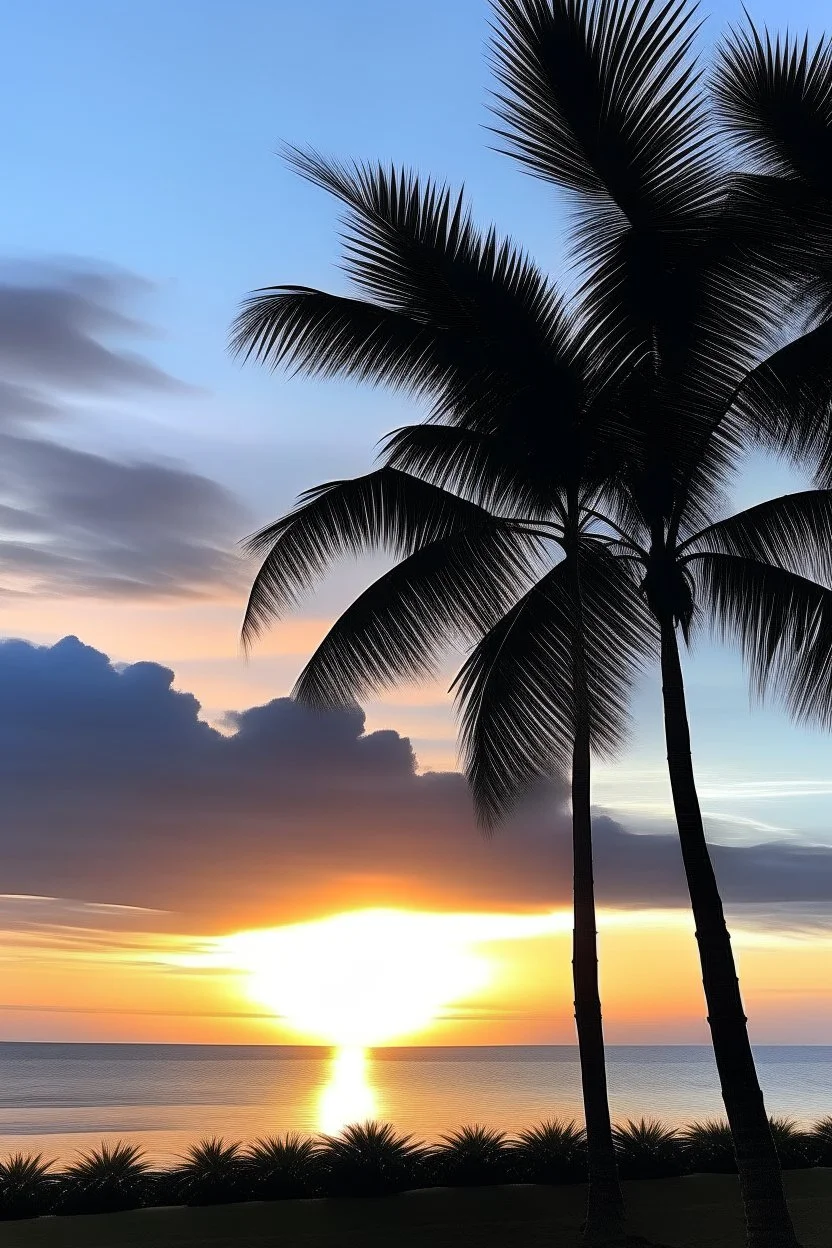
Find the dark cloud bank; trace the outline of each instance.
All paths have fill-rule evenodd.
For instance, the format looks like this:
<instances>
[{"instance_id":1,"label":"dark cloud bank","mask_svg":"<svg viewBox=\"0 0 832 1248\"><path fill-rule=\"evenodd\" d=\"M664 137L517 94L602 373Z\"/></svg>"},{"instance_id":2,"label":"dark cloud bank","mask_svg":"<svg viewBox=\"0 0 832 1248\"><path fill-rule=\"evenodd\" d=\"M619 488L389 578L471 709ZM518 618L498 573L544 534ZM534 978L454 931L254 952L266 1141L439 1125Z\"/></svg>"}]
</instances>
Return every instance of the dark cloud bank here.
<instances>
[{"instance_id":1,"label":"dark cloud bank","mask_svg":"<svg viewBox=\"0 0 832 1248\"><path fill-rule=\"evenodd\" d=\"M116 671L104 655L69 637L49 649L18 641L0 642L0 766L2 874L0 892L69 896L177 911L185 924L277 923L342 905L395 904L504 909L550 906L569 900L569 827L561 806L539 809L486 842L474 826L464 780L457 774L417 774L409 741L391 730L365 734L361 710L316 714L283 698L235 715L232 735L222 735L199 720L194 696L172 690L173 673L154 663L137 663ZM783 843L754 847L713 847L717 870L727 902L752 907L756 920L774 913L823 915L832 889L832 851ZM673 906L686 903L678 843L673 836L631 834L607 816L595 824L600 900L609 904Z\"/></svg>"},{"instance_id":2,"label":"dark cloud bank","mask_svg":"<svg viewBox=\"0 0 832 1248\"><path fill-rule=\"evenodd\" d=\"M178 465L144 460L123 460L72 448L54 437L57 430L70 426L80 404L91 400L112 403L114 422L121 402L142 395L150 402L188 389L138 354L124 348L121 340L149 335L147 327L123 311L145 284L120 272L30 266L16 272L0 272L0 593L113 597L201 596L235 582L240 563L231 551L244 523L238 504L221 485Z\"/></svg>"}]
</instances>

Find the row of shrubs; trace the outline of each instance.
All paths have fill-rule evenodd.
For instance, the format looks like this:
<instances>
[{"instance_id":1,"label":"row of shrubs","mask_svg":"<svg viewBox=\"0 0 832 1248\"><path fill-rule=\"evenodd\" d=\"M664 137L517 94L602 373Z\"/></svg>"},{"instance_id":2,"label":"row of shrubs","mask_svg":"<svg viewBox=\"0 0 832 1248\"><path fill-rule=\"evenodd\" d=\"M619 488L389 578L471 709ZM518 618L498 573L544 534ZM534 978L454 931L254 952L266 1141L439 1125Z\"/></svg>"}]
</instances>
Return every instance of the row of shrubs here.
<instances>
[{"instance_id":1,"label":"row of shrubs","mask_svg":"<svg viewBox=\"0 0 832 1248\"><path fill-rule=\"evenodd\" d=\"M517 1137L480 1126L467 1126L429 1146L397 1132L390 1124L370 1122L345 1128L341 1135L306 1138L294 1134L264 1138L247 1147L215 1138L193 1145L175 1168L154 1172L139 1147L128 1143L104 1144L58 1173L41 1155L15 1154L0 1162L0 1217L6 1219L44 1215L111 1212L152 1205L183 1204L196 1205L334 1195L382 1195L425 1186L478 1186L505 1183L567 1184L585 1180L585 1134L575 1122L553 1120L519 1133ZM736 1170L728 1124L709 1120L677 1132L652 1119L615 1126L614 1135L620 1172L623 1178L663 1178L695 1172L730 1173ZM786 1118L770 1120L783 1168L832 1166L832 1116L805 1131Z\"/></svg>"}]
</instances>

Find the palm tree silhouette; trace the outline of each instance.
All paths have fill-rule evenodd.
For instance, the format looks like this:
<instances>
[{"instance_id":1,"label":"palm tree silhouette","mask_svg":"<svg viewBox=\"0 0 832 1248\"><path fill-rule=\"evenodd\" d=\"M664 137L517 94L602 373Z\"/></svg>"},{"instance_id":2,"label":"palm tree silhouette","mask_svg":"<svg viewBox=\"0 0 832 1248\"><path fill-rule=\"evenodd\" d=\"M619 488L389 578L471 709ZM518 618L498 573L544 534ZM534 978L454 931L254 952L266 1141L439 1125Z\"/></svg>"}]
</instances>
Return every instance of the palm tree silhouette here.
<instances>
[{"instance_id":1,"label":"palm tree silhouette","mask_svg":"<svg viewBox=\"0 0 832 1248\"><path fill-rule=\"evenodd\" d=\"M751 1246L796 1244L746 1030L727 928L707 849L694 781L677 636L704 616L740 641L760 690L775 688L798 714L828 717L832 608L825 543L832 511L826 490L804 491L719 521L720 492L745 436L788 437L807 426L776 386L785 356L769 348L806 261L794 255L780 215L764 223L749 210L748 186L725 175L686 54L691 35L685 6L500 0L495 44L505 141L533 171L581 195L577 230L584 271L580 292L568 306L517 249L474 231L460 201L436 185L380 168L349 169L295 152L299 170L343 199L350 211L346 264L363 297L338 297L302 288L274 288L255 294L237 320L235 346L262 360L398 386L433 402L430 422L392 434L377 472L307 492L296 510L253 537L249 549L264 558L247 610L243 636L249 642L340 554L382 546L400 559L337 622L301 676L296 693L319 706L362 696L390 682L427 675L451 636L477 642L457 679L467 771L484 821L499 819L535 779L572 766L575 857L575 996L593 1166L587 1235L599 1242L620 1230L620 1208L609 1136L596 966L589 813L589 751L619 741L632 671L658 633L671 785L697 931L715 1053L737 1153Z\"/></svg>"},{"instance_id":2,"label":"palm tree silhouette","mask_svg":"<svg viewBox=\"0 0 832 1248\"><path fill-rule=\"evenodd\" d=\"M612 537L599 531L591 506L611 474L617 426L605 427L605 409L589 400L605 384L600 361L581 348L563 300L530 261L508 243L476 231L459 195L395 170L344 167L295 151L291 161L304 175L333 193L351 210L347 264L373 303L294 288L262 292L251 300L237 322L235 347L274 364L284 360L311 371L356 373L432 397L437 423L401 428L388 439L382 467L362 478L328 484L304 494L297 509L250 539L251 552L265 557L251 592L242 635L248 645L339 554L382 547L402 559L342 614L301 676L294 693L311 705L330 706L361 699L380 687L427 674L454 636L470 647L493 625L489 640L502 657L518 653L516 641L531 639L558 685L559 704L540 732L534 725L545 708L523 698L516 677L502 690L503 671L479 648L458 678L468 772L481 821L490 827L505 816L528 786L544 775L572 775L575 922L573 972L589 1157L587 1241L601 1244L622 1233L623 1212L608 1106L598 979L590 808L590 750L613 753L625 733L628 689L650 629L630 565L606 552ZM552 394L562 396L556 421L550 420Z\"/></svg>"}]
</instances>

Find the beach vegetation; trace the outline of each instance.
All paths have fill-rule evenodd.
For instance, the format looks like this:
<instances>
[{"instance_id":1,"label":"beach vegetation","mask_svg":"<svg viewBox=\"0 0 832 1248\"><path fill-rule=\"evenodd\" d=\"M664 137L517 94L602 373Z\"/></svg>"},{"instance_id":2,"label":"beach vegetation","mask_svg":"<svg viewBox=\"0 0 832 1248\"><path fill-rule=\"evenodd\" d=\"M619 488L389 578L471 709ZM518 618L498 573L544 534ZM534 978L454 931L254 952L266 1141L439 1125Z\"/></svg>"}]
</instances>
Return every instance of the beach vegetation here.
<instances>
[{"instance_id":1,"label":"beach vegetation","mask_svg":"<svg viewBox=\"0 0 832 1248\"><path fill-rule=\"evenodd\" d=\"M614 1126L613 1133L620 1173L623 1178L642 1179L668 1178L682 1175L685 1171L685 1151L681 1134L656 1120L643 1118L636 1122L630 1120Z\"/></svg>"},{"instance_id":2,"label":"beach vegetation","mask_svg":"<svg viewBox=\"0 0 832 1248\"><path fill-rule=\"evenodd\" d=\"M51 1172L54 1162L43 1159L43 1154L26 1154L17 1151L0 1161L0 1219L7 1220L33 1217L50 1212L53 1204L56 1187L54 1176Z\"/></svg>"},{"instance_id":3,"label":"beach vegetation","mask_svg":"<svg viewBox=\"0 0 832 1248\"><path fill-rule=\"evenodd\" d=\"M456 1131L443 1136L433 1155L434 1182L439 1185L458 1186L477 1186L510 1182L512 1156L506 1133L481 1125L464 1125Z\"/></svg>"},{"instance_id":4,"label":"beach vegetation","mask_svg":"<svg viewBox=\"0 0 832 1248\"><path fill-rule=\"evenodd\" d=\"M229 1203L245 1199L248 1193L246 1168L240 1142L226 1142L221 1136L205 1139L191 1146L173 1174L175 1189L180 1200L189 1205L205 1205Z\"/></svg>"},{"instance_id":5,"label":"beach vegetation","mask_svg":"<svg viewBox=\"0 0 832 1248\"><path fill-rule=\"evenodd\" d=\"M327 1195L368 1196L385 1195L426 1184L428 1150L411 1135L400 1135L390 1123L368 1122L346 1126L338 1135L321 1136L320 1151L315 1163L319 1165L323 1189Z\"/></svg>"},{"instance_id":6,"label":"beach vegetation","mask_svg":"<svg viewBox=\"0 0 832 1248\"><path fill-rule=\"evenodd\" d=\"M823 1118L814 1124L809 1134L812 1144L811 1152L814 1164L825 1167L832 1167L832 1115Z\"/></svg>"},{"instance_id":7,"label":"beach vegetation","mask_svg":"<svg viewBox=\"0 0 832 1248\"><path fill-rule=\"evenodd\" d=\"M552 1119L518 1132L517 1139L511 1146L511 1172L515 1181L539 1184L561 1184L587 1181L586 1132L573 1120Z\"/></svg>"},{"instance_id":8,"label":"beach vegetation","mask_svg":"<svg viewBox=\"0 0 832 1248\"><path fill-rule=\"evenodd\" d=\"M56 1209L63 1213L115 1212L138 1207L146 1202L149 1188L149 1165L142 1149L136 1145L121 1141L111 1144L104 1141L99 1147L82 1156L63 1171L60 1182L60 1194Z\"/></svg>"},{"instance_id":9,"label":"beach vegetation","mask_svg":"<svg viewBox=\"0 0 832 1248\"><path fill-rule=\"evenodd\" d=\"M289 1133L284 1136L268 1136L257 1140L244 1151L243 1159L252 1199L272 1200L314 1196L320 1188L322 1151L319 1141L293 1133Z\"/></svg>"}]
</instances>

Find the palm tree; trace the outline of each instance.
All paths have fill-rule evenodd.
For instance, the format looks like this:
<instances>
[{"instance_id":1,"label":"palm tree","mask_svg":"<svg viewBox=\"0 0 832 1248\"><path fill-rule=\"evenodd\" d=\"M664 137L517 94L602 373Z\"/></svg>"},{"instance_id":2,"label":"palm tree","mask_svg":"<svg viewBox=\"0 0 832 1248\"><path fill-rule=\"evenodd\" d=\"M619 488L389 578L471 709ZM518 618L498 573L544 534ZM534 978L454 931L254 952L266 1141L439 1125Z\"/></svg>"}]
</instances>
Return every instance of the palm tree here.
<instances>
[{"instance_id":1,"label":"palm tree","mask_svg":"<svg viewBox=\"0 0 832 1248\"><path fill-rule=\"evenodd\" d=\"M726 178L686 54L691 32L684 6L500 0L496 48L504 138L530 169L580 196L578 231L585 275L568 341L559 336L559 366L541 368L541 311L554 308L531 265L490 235L476 245L460 204L435 188L367 169L350 172L302 157L302 170L343 198L357 215L348 245L349 268L369 299L340 299L314 291L278 288L256 295L238 321L238 346L270 362L388 382L434 399L433 423L394 435L376 475L311 491L298 509L254 538L251 549L265 557L247 613L246 636L253 637L338 553L381 543L403 560L344 613L300 678L298 693L320 703L363 695L391 679L424 675L448 634L484 634L458 679L468 771L485 817L499 815L534 778L555 768L572 742L577 808L586 806L581 725L590 716L590 690L616 677L610 638L618 623L604 596L612 583L622 604L638 582L659 633L671 784L694 913L716 1057L737 1153L752 1246L795 1244L749 1044L729 939L702 826L691 761L677 633L707 615L742 644L759 687L782 691L797 714L828 717L830 593L811 578L830 574L821 544L832 516L826 491L806 491L718 521L719 494L742 436L792 430L801 404L775 387L785 363L770 341L806 268L783 233L749 216L743 186ZM628 602L627 664L639 654L639 618ZM566 554L561 563L545 569L544 533ZM581 368L563 368L580 344ZM609 466L626 449L619 473Z\"/></svg>"},{"instance_id":2,"label":"palm tree","mask_svg":"<svg viewBox=\"0 0 832 1248\"><path fill-rule=\"evenodd\" d=\"M338 554L382 547L402 560L359 597L333 628L296 685L296 695L316 706L342 704L400 680L427 675L453 636L471 646L490 625L509 632L532 617L544 624L543 648L568 706L546 734L513 732L507 720L483 742L475 702L493 689L471 665L459 676L469 776L481 821L493 827L540 776L572 773L575 925L573 967L590 1173L585 1239L595 1245L622 1238L623 1212L609 1114L598 981L590 808L590 753L614 751L625 733L627 692L644 643L646 615L627 563L607 556L608 536L597 531L592 506L610 473L617 432L594 426L592 395L607 383L600 361L580 347L563 300L529 260L507 242L476 232L460 196L396 170L342 167L296 152L291 160L304 175L333 193L349 208L348 266L365 299L351 299L298 288L275 288L253 296L237 322L235 347L274 365L281 361L307 371L356 375L409 390L432 401L433 423L400 429L388 439L382 467L365 477L329 484L306 493L295 510L250 539L250 552L264 557L245 615L244 640L250 644ZM507 705L529 723L541 709L514 697ZM543 428L548 440L543 457L539 440Z\"/></svg>"}]
</instances>

